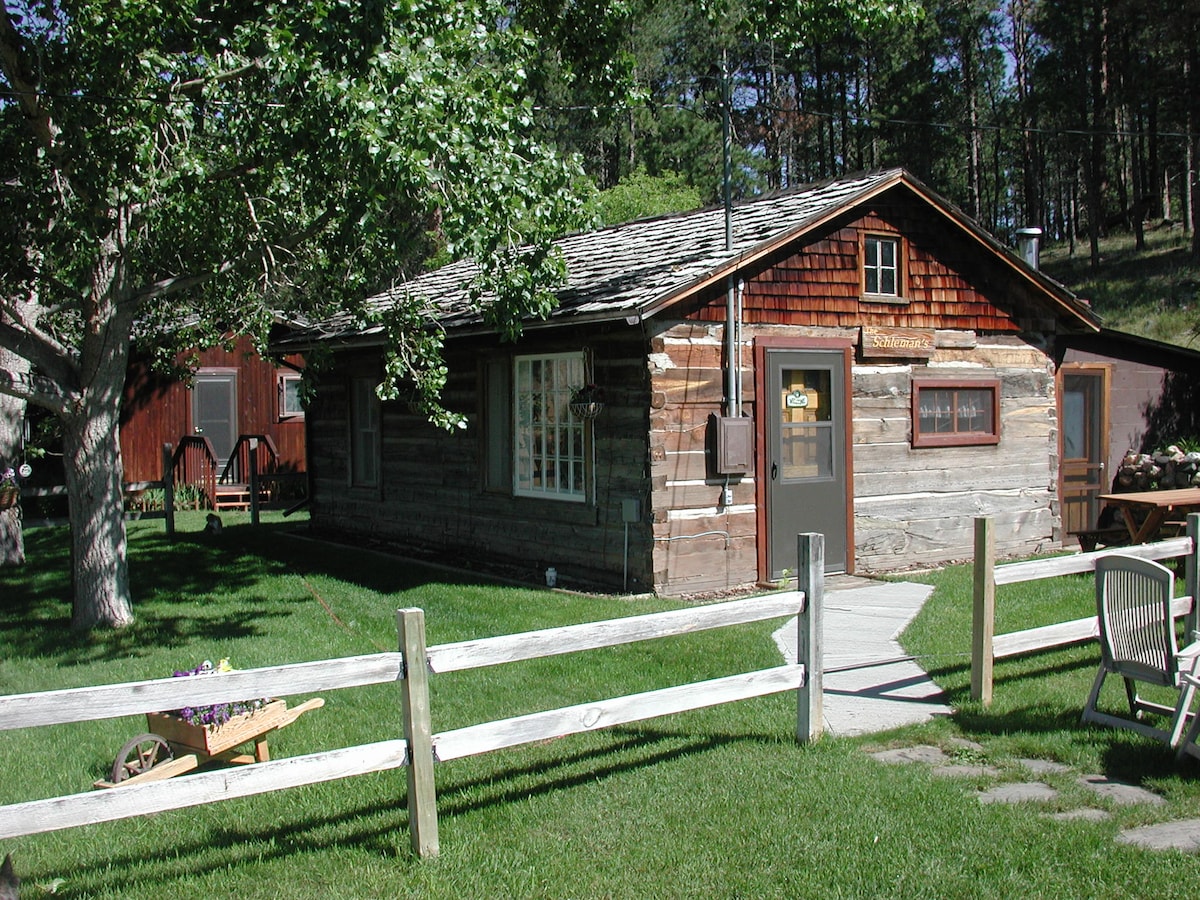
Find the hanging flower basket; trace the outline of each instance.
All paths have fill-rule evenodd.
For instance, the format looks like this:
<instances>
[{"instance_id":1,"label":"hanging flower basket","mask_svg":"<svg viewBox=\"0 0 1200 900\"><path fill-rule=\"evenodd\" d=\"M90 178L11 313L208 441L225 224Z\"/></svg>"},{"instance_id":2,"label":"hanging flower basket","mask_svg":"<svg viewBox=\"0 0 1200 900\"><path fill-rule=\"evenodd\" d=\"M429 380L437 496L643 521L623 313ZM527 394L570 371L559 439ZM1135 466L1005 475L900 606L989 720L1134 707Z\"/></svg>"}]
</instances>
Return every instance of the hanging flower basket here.
<instances>
[{"instance_id":1,"label":"hanging flower basket","mask_svg":"<svg viewBox=\"0 0 1200 900\"><path fill-rule=\"evenodd\" d=\"M604 406L603 402L597 401L589 401L587 402L571 402L569 406L571 413L578 418L585 419L593 419L603 410Z\"/></svg>"},{"instance_id":2,"label":"hanging flower basket","mask_svg":"<svg viewBox=\"0 0 1200 900\"><path fill-rule=\"evenodd\" d=\"M581 419L594 419L604 408L604 390L593 384L588 384L573 390L569 402L569 409L574 416Z\"/></svg>"},{"instance_id":3,"label":"hanging flower basket","mask_svg":"<svg viewBox=\"0 0 1200 900\"><path fill-rule=\"evenodd\" d=\"M10 483L0 485L0 510L7 510L16 506L20 496L20 490L17 485Z\"/></svg>"}]
</instances>

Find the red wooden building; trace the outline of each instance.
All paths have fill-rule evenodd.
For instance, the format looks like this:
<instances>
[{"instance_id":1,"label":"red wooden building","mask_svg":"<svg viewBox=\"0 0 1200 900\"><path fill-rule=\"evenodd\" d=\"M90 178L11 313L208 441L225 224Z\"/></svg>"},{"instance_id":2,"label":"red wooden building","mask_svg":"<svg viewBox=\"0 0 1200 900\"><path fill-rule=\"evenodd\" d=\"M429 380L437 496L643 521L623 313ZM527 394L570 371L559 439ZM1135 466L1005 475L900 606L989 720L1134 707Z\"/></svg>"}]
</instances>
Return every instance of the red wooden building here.
<instances>
[{"instance_id":1,"label":"red wooden building","mask_svg":"<svg viewBox=\"0 0 1200 900\"><path fill-rule=\"evenodd\" d=\"M276 452L278 471L301 472L305 463L305 415L298 399L301 357L289 356L279 366L255 353L249 339L238 339L232 349L212 348L197 353L198 365L190 382L153 371L147 359L135 359L128 369L121 416L121 444L125 482L155 481L163 477L162 447L166 442L177 448L185 436L207 437L220 473L233 454L241 435L266 436Z\"/></svg>"}]
</instances>

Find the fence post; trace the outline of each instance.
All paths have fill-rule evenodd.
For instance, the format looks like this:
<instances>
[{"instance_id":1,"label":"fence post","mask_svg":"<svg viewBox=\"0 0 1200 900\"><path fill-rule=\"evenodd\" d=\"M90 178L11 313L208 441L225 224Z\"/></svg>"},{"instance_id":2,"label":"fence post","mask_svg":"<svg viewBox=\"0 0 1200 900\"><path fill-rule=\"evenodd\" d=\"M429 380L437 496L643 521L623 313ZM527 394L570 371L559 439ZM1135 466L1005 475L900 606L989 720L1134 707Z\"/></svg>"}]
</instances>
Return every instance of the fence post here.
<instances>
[{"instance_id":1,"label":"fence post","mask_svg":"<svg viewBox=\"0 0 1200 900\"><path fill-rule=\"evenodd\" d=\"M436 857L439 851L431 715L429 696L429 676L423 611L417 607L397 610L400 649L403 656L404 673L401 680L402 712L408 759L407 769L409 822L411 846L418 857Z\"/></svg>"},{"instance_id":2,"label":"fence post","mask_svg":"<svg viewBox=\"0 0 1200 900\"><path fill-rule=\"evenodd\" d=\"M248 443L248 480L250 519L250 523L255 526L259 524L259 476L257 464L258 438L249 438Z\"/></svg>"},{"instance_id":3,"label":"fence post","mask_svg":"<svg viewBox=\"0 0 1200 900\"><path fill-rule=\"evenodd\" d=\"M823 601L824 579L824 535L819 533L798 534L798 562L797 575L798 587L804 594L804 604L798 616L797 661L805 665L805 679L798 692L797 740L801 743L811 743L819 739L823 732Z\"/></svg>"},{"instance_id":4,"label":"fence post","mask_svg":"<svg viewBox=\"0 0 1200 900\"><path fill-rule=\"evenodd\" d=\"M974 538L974 570L971 675L971 700L982 702L985 707L991 705L992 699L994 652L995 604L995 582L994 578L995 546L991 518L979 517L975 519Z\"/></svg>"},{"instance_id":5,"label":"fence post","mask_svg":"<svg viewBox=\"0 0 1200 900\"><path fill-rule=\"evenodd\" d=\"M1192 513L1187 516L1186 534L1192 541L1192 550L1185 559L1185 593L1193 598L1191 610L1185 620L1185 642L1190 643L1200 639L1200 599L1197 580L1200 569L1200 514Z\"/></svg>"},{"instance_id":6,"label":"fence post","mask_svg":"<svg viewBox=\"0 0 1200 900\"><path fill-rule=\"evenodd\" d=\"M162 459L163 471L162 480L165 530L167 537L173 538L175 531L174 507L173 468L172 464L173 454L173 446L169 443L164 443L162 447Z\"/></svg>"}]
</instances>

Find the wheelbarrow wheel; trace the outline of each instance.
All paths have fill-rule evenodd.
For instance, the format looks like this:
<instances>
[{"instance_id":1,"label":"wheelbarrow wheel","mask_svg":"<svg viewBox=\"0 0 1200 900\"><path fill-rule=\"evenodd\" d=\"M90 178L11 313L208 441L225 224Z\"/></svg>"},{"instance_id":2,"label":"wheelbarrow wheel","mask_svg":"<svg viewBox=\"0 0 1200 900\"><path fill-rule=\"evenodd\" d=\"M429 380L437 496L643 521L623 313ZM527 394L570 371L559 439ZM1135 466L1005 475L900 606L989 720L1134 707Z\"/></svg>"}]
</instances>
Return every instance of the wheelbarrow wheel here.
<instances>
[{"instance_id":1,"label":"wheelbarrow wheel","mask_svg":"<svg viewBox=\"0 0 1200 900\"><path fill-rule=\"evenodd\" d=\"M114 761L111 773L111 782L116 784L146 772L155 766L173 760L173 752L167 741L161 736L151 733L144 733L132 739L125 744Z\"/></svg>"}]
</instances>

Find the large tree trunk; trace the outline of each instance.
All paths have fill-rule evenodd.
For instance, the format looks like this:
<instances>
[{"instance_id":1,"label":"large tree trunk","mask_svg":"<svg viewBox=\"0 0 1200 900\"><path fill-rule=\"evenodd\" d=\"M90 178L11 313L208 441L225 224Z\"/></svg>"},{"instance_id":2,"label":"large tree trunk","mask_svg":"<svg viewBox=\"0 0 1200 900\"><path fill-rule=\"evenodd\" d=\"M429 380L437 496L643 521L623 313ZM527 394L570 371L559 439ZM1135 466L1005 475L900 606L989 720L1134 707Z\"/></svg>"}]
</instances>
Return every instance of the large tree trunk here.
<instances>
[{"instance_id":1,"label":"large tree trunk","mask_svg":"<svg viewBox=\"0 0 1200 900\"><path fill-rule=\"evenodd\" d=\"M73 575L73 628L120 627L133 621L128 575L123 497L123 471L119 442L119 405L116 401L81 405L81 409L63 420L64 463L70 505ZM119 397L119 386L114 393Z\"/></svg>"},{"instance_id":2,"label":"large tree trunk","mask_svg":"<svg viewBox=\"0 0 1200 900\"><path fill-rule=\"evenodd\" d=\"M1086 198L1089 222L1090 268L1096 271L1100 261L1099 240L1104 229L1104 205L1103 198L1106 170L1105 135L1108 130L1106 99L1108 86L1107 71L1107 7L1104 2L1094 2L1092 11L1093 15L1091 42L1090 93L1090 125L1089 150L1086 171Z\"/></svg>"},{"instance_id":3,"label":"large tree trunk","mask_svg":"<svg viewBox=\"0 0 1200 900\"><path fill-rule=\"evenodd\" d=\"M22 440L26 400L0 393L0 470L9 466L16 468L20 461L19 457ZM25 562L21 506L19 504L7 510L0 511L0 565L19 565ZM29 373L29 363L0 346L0 368L19 376Z\"/></svg>"},{"instance_id":4,"label":"large tree trunk","mask_svg":"<svg viewBox=\"0 0 1200 900\"><path fill-rule=\"evenodd\" d=\"M125 271L115 254L104 258L93 274L93 306L81 346L79 366L80 389L61 412L65 476L69 499L73 572L73 628L122 627L133 621L127 564L122 465L119 432L121 401L127 370L134 304L115 302L113 285L121 280Z\"/></svg>"},{"instance_id":5,"label":"large tree trunk","mask_svg":"<svg viewBox=\"0 0 1200 900\"><path fill-rule=\"evenodd\" d=\"M1186 150L1186 175L1183 193L1185 197L1191 225L1191 251L1193 259L1200 260L1200 185L1197 170L1200 153L1200 140L1195 133L1200 120L1200 97L1196 96L1200 88L1200 53L1194 43L1200 33L1193 23L1185 63L1185 82L1188 87L1188 101L1186 109L1186 130L1188 134Z\"/></svg>"},{"instance_id":6,"label":"large tree trunk","mask_svg":"<svg viewBox=\"0 0 1200 900\"><path fill-rule=\"evenodd\" d=\"M975 69L973 36L967 32L968 25L963 24L964 32L960 39L960 59L963 81L963 91L967 105L967 121L968 137L967 170L968 189L970 201L969 209L971 217L977 222L982 223L983 202L981 176L982 157L979 112Z\"/></svg>"}]
</instances>

